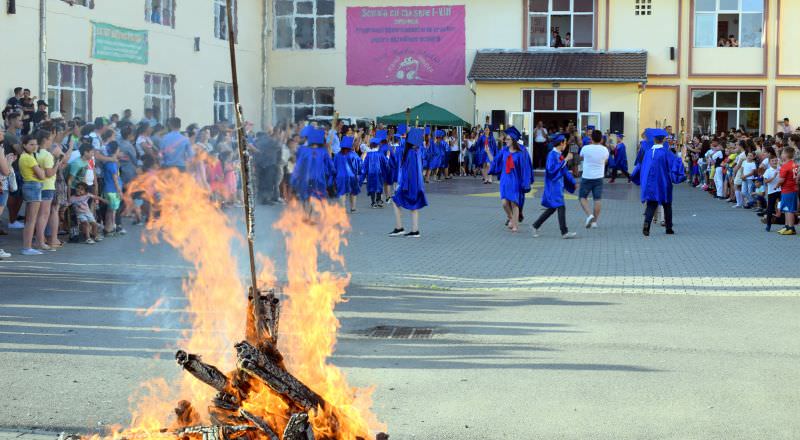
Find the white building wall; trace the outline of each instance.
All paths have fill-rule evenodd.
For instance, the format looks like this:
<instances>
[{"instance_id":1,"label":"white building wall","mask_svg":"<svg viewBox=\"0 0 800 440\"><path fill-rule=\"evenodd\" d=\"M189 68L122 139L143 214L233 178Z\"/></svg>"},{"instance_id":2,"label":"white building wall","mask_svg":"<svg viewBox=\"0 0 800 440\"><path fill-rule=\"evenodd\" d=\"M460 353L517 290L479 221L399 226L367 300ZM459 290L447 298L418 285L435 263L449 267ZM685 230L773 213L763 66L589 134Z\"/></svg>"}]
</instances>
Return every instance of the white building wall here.
<instances>
[{"instance_id":1,"label":"white building wall","mask_svg":"<svg viewBox=\"0 0 800 440\"><path fill-rule=\"evenodd\" d=\"M175 28L145 22L144 0L95 0L95 7L71 6L61 0L47 0L47 59L92 65L91 117L121 113L124 108L132 108L136 120L142 117L144 109L144 72L175 75L175 114L186 124L193 122L208 124L213 122L213 86L215 81L231 83L231 77L227 41L216 39L214 33L213 0L176 0ZM0 70L0 94L10 97L15 86L28 87L39 97L38 82L39 69L38 56L39 2L35 0L16 0L17 14L5 14L5 1L0 12L0 34L5 42ZM241 97L246 119L260 122L262 63L262 2L258 0L239 0L237 57ZM92 21L139 30L148 30L149 58L147 65L115 62L91 58ZM194 52L194 37L200 37L200 52Z\"/></svg>"}]
</instances>

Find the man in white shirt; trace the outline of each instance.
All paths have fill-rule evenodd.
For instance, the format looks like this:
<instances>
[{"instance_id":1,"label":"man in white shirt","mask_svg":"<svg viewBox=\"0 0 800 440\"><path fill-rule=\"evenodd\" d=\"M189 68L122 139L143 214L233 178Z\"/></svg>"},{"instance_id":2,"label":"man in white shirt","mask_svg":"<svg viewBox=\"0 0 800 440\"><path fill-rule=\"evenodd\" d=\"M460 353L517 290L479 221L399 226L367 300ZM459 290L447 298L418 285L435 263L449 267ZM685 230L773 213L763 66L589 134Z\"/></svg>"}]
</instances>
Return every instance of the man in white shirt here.
<instances>
[{"instance_id":1,"label":"man in white shirt","mask_svg":"<svg viewBox=\"0 0 800 440\"><path fill-rule=\"evenodd\" d=\"M784 118L782 123L778 123L779 127L779 131L780 129L784 134L788 136L794 132L794 127L790 124L790 120L787 116L786 118Z\"/></svg>"},{"instance_id":2,"label":"man in white shirt","mask_svg":"<svg viewBox=\"0 0 800 440\"><path fill-rule=\"evenodd\" d=\"M591 135L591 139L592 143L585 146L581 149L580 154L583 161L583 172L579 191L579 195L581 206L587 217L585 223L585 228L597 228L597 221L600 215L603 184L605 173L605 167L609 157L609 150L602 144L603 136L602 132L598 130L594 130ZM591 192L594 204L593 210L589 207L588 197Z\"/></svg>"},{"instance_id":3,"label":"man in white shirt","mask_svg":"<svg viewBox=\"0 0 800 440\"><path fill-rule=\"evenodd\" d=\"M540 169L545 168L547 156L547 141L548 131L543 126L543 122L539 120L533 134L533 169Z\"/></svg>"}]
</instances>

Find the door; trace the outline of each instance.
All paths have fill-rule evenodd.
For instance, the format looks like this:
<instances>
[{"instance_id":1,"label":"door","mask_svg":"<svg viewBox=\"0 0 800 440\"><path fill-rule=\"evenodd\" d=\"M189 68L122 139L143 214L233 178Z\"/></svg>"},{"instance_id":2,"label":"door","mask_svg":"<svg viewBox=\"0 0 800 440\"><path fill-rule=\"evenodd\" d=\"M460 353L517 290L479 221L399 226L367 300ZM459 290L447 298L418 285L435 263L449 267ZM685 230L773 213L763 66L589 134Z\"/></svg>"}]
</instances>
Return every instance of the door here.
<instances>
[{"instance_id":1,"label":"door","mask_svg":"<svg viewBox=\"0 0 800 440\"><path fill-rule=\"evenodd\" d=\"M578 114L578 127L581 132L585 131L587 126L594 126L596 130L603 130L601 122L601 114L598 112L585 112Z\"/></svg>"},{"instance_id":2,"label":"door","mask_svg":"<svg viewBox=\"0 0 800 440\"><path fill-rule=\"evenodd\" d=\"M507 126L513 126L523 134L530 134L532 129L532 112L509 112L508 117L508 122Z\"/></svg>"}]
</instances>

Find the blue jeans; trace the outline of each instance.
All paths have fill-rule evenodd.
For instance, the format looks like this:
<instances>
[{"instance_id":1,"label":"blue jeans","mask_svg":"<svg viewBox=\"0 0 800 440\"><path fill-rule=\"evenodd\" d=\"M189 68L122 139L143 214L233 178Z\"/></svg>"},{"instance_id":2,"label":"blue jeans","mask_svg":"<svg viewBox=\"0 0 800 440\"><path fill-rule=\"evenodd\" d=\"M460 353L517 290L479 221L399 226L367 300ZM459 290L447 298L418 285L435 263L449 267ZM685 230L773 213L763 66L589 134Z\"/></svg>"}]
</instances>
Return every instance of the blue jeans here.
<instances>
[{"instance_id":1,"label":"blue jeans","mask_svg":"<svg viewBox=\"0 0 800 440\"><path fill-rule=\"evenodd\" d=\"M21 189L22 189L23 199L26 202L41 202L42 198L42 182L37 182L32 181L30 182L24 182Z\"/></svg>"}]
</instances>

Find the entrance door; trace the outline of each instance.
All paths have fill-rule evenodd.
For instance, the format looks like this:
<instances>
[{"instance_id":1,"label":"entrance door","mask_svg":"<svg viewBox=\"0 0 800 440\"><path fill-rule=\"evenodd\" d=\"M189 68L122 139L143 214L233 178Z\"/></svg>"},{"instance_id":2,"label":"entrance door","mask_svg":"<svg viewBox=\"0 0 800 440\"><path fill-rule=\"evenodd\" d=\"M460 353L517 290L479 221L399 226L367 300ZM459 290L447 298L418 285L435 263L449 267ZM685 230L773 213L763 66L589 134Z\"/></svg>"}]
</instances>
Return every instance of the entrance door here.
<instances>
[{"instance_id":1,"label":"entrance door","mask_svg":"<svg viewBox=\"0 0 800 440\"><path fill-rule=\"evenodd\" d=\"M532 119L532 114L529 112L509 112L508 117L507 126L513 126L523 134L527 134L531 133L532 127L531 123Z\"/></svg>"},{"instance_id":2,"label":"entrance door","mask_svg":"<svg viewBox=\"0 0 800 440\"><path fill-rule=\"evenodd\" d=\"M601 118L601 114L596 112L585 112L578 114L578 127L580 131L585 131L587 126L594 126L596 130L602 131Z\"/></svg>"}]
</instances>

